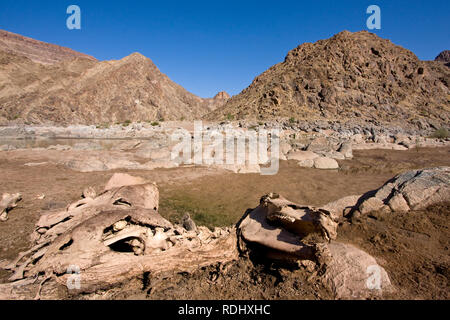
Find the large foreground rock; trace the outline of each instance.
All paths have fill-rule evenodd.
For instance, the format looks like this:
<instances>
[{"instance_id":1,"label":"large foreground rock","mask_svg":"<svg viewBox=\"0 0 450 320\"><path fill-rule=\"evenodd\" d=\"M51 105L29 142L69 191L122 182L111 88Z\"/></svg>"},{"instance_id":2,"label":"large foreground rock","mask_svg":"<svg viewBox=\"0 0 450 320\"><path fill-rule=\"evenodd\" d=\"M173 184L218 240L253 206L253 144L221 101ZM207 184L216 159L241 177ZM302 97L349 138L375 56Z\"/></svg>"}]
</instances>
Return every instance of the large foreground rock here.
<instances>
[{"instance_id":1,"label":"large foreground rock","mask_svg":"<svg viewBox=\"0 0 450 320\"><path fill-rule=\"evenodd\" d=\"M301 265L307 261L317 263L318 269L326 271L321 278L322 283L329 287L337 299L363 299L380 295L392 288L389 278L385 270L377 264L376 260L368 254L354 246L333 241L337 234L337 225L331 212L324 209L297 205L277 195L273 194L262 198L259 206L247 213L238 225L239 245L241 251L267 259ZM347 205L343 202L337 202L329 209L334 209Z\"/></svg>"},{"instance_id":2,"label":"large foreground rock","mask_svg":"<svg viewBox=\"0 0 450 320\"><path fill-rule=\"evenodd\" d=\"M339 165L337 161L331 158L324 157L321 157L314 159L314 168L319 169L338 169L339 167Z\"/></svg>"},{"instance_id":3,"label":"large foreground rock","mask_svg":"<svg viewBox=\"0 0 450 320\"><path fill-rule=\"evenodd\" d=\"M400 212L406 212L412 210L424 209L434 204L450 201L450 167L440 167L409 171L401 174L388 181L380 188L359 196L349 196L330 203L321 208L330 211L334 219L338 220L355 213L360 214L368 214L375 211Z\"/></svg>"},{"instance_id":4,"label":"large foreground rock","mask_svg":"<svg viewBox=\"0 0 450 320\"><path fill-rule=\"evenodd\" d=\"M326 271L324 277L325 281L334 292L336 298L349 299L364 299L369 297L378 296L393 290L389 277L385 270L381 267L373 257L352 245L336 242L331 242L326 248L328 255L326 265Z\"/></svg>"},{"instance_id":5,"label":"large foreground rock","mask_svg":"<svg viewBox=\"0 0 450 320\"><path fill-rule=\"evenodd\" d=\"M216 228L213 232L202 226L193 231L187 231L183 227L174 225L159 215L158 210L159 192L154 183L140 183L144 181L136 177L115 175L108 183L106 191L97 196L91 188L85 190L83 199L72 204L62 211L54 211L40 217L32 236L33 248L20 254L16 260L3 267L14 272L9 280L24 283L29 279L44 281L52 279L63 285L67 284L72 275L69 271L75 269L82 274L80 286L70 293L92 292L118 285L126 281L149 274L154 278L162 274L189 273L203 267L227 263L238 258L236 232L231 228ZM4 291L15 289L10 285L0 285L0 298L8 298ZM15 296L11 290L9 298ZM131 184L134 180L137 184Z\"/></svg>"},{"instance_id":6,"label":"large foreground rock","mask_svg":"<svg viewBox=\"0 0 450 320\"><path fill-rule=\"evenodd\" d=\"M363 200L359 206L359 210L363 215L377 210L399 211L407 211L427 208L428 206L450 200L450 167L435 168L411 171L398 175L388 182L369 197Z\"/></svg>"}]
</instances>

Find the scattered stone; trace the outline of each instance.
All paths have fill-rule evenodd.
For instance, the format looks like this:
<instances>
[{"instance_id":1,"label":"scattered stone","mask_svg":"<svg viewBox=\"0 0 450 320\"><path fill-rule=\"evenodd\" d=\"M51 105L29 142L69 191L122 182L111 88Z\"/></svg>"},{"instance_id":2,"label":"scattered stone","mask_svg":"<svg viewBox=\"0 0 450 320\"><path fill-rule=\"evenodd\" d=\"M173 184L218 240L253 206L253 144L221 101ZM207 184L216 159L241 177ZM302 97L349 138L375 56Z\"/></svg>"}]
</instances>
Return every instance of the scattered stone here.
<instances>
[{"instance_id":1,"label":"scattered stone","mask_svg":"<svg viewBox=\"0 0 450 320\"><path fill-rule=\"evenodd\" d=\"M296 151L292 152L292 151L287 154L287 159L290 160L302 161L307 160L313 160L319 157L320 156L311 151Z\"/></svg>"},{"instance_id":2,"label":"scattered stone","mask_svg":"<svg viewBox=\"0 0 450 320\"><path fill-rule=\"evenodd\" d=\"M73 149L70 146L66 145L61 145L57 144L59 145L54 145L47 147L47 150L66 151Z\"/></svg>"},{"instance_id":3,"label":"scattered stone","mask_svg":"<svg viewBox=\"0 0 450 320\"><path fill-rule=\"evenodd\" d=\"M343 154L346 159L351 159L353 158L353 154L352 143L349 141L345 141L347 142L342 143L338 151Z\"/></svg>"},{"instance_id":4,"label":"scattered stone","mask_svg":"<svg viewBox=\"0 0 450 320\"><path fill-rule=\"evenodd\" d=\"M337 161L333 159L324 157L320 157L315 159L314 160L314 168L319 169L339 169L339 165Z\"/></svg>"},{"instance_id":5,"label":"scattered stone","mask_svg":"<svg viewBox=\"0 0 450 320\"><path fill-rule=\"evenodd\" d=\"M17 148L11 145L1 145L0 147L0 151L9 151L16 150Z\"/></svg>"},{"instance_id":6,"label":"scattered stone","mask_svg":"<svg viewBox=\"0 0 450 320\"><path fill-rule=\"evenodd\" d=\"M42 166L48 164L48 162L42 162L38 163L27 163L23 165L25 166L31 167Z\"/></svg>"}]
</instances>

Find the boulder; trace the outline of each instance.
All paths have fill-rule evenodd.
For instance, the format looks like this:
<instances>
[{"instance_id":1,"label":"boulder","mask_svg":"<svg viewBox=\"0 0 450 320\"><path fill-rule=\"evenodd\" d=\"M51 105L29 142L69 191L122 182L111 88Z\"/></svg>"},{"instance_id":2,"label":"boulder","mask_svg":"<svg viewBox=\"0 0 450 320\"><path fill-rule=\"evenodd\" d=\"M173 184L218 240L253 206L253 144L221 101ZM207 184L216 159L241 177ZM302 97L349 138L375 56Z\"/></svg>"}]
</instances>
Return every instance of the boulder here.
<instances>
[{"instance_id":1,"label":"boulder","mask_svg":"<svg viewBox=\"0 0 450 320\"><path fill-rule=\"evenodd\" d=\"M306 150L308 151L315 152L322 152L329 151L332 149L331 148L328 141L326 137L318 137L316 138L310 142Z\"/></svg>"},{"instance_id":2,"label":"boulder","mask_svg":"<svg viewBox=\"0 0 450 320\"><path fill-rule=\"evenodd\" d=\"M351 137L351 141L352 141L358 144L361 144L365 142L364 136L361 134L356 134Z\"/></svg>"},{"instance_id":3,"label":"boulder","mask_svg":"<svg viewBox=\"0 0 450 320\"><path fill-rule=\"evenodd\" d=\"M338 169L339 167L339 165L337 161L333 159L325 157L321 157L314 159L314 168L319 169Z\"/></svg>"},{"instance_id":4,"label":"boulder","mask_svg":"<svg viewBox=\"0 0 450 320\"><path fill-rule=\"evenodd\" d=\"M307 160L313 160L319 157L320 156L311 151L292 151L287 154L287 159L290 160L302 161Z\"/></svg>"},{"instance_id":5,"label":"boulder","mask_svg":"<svg viewBox=\"0 0 450 320\"><path fill-rule=\"evenodd\" d=\"M306 159L308 160L297 161L299 162L297 164L301 167L309 168L313 168L314 166L314 160L310 159Z\"/></svg>"},{"instance_id":6,"label":"boulder","mask_svg":"<svg viewBox=\"0 0 450 320\"><path fill-rule=\"evenodd\" d=\"M331 213L331 217L336 221L341 220L345 215L346 211L350 211L354 209L357 203L361 196L362 195L351 195L353 196L348 196L329 203L323 206L322 205L322 209L329 211Z\"/></svg>"},{"instance_id":7,"label":"boulder","mask_svg":"<svg viewBox=\"0 0 450 320\"><path fill-rule=\"evenodd\" d=\"M381 200L375 197L371 197L365 201L359 206L359 210L361 214L367 214L373 212L378 211L384 206L384 202Z\"/></svg>"},{"instance_id":8,"label":"boulder","mask_svg":"<svg viewBox=\"0 0 450 320\"><path fill-rule=\"evenodd\" d=\"M353 154L352 143L349 141L347 141L342 143L338 150L341 154L343 154L346 159L351 159L353 158Z\"/></svg>"},{"instance_id":9,"label":"boulder","mask_svg":"<svg viewBox=\"0 0 450 320\"><path fill-rule=\"evenodd\" d=\"M431 205L450 200L450 167L440 167L427 169L409 171L399 175L390 180L373 194L365 198L359 206L359 210L362 214L379 210L385 205L389 207L392 211L400 211L405 212L411 210L423 209Z\"/></svg>"},{"instance_id":10,"label":"boulder","mask_svg":"<svg viewBox=\"0 0 450 320\"><path fill-rule=\"evenodd\" d=\"M335 242L337 223L333 220L331 212L324 209L297 205L278 195L271 194L262 198L259 206L253 210L249 210L237 226L239 245L242 252L253 255L257 255L265 259L287 262L299 265L319 264L319 270L325 270L324 274L319 276L321 281L333 291L337 299L365 299L381 295L386 292L393 290L389 278L385 270L377 264L376 260L368 254L352 245ZM330 205L340 211L341 204ZM347 200L347 205L353 198ZM315 269L313 265L310 269Z\"/></svg>"},{"instance_id":11,"label":"boulder","mask_svg":"<svg viewBox=\"0 0 450 320\"><path fill-rule=\"evenodd\" d=\"M372 256L352 245L336 242L332 242L325 247L328 255L325 261L326 269L323 280L332 288L337 299L365 299L383 295L382 294L393 290L389 277L384 268L382 268Z\"/></svg>"},{"instance_id":12,"label":"boulder","mask_svg":"<svg viewBox=\"0 0 450 320\"><path fill-rule=\"evenodd\" d=\"M262 249L261 253L264 255L277 253L281 260L314 260L315 254L315 249L314 245L304 241L308 236L314 235L318 239L322 239L322 241L328 241L336 237L337 223L333 221L328 211L308 206L303 206L297 205L276 194L271 194L261 198L260 205L256 208L246 213L241 221L237 226L239 234L245 242L258 246ZM265 248L270 252L265 252Z\"/></svg>"},{"instance_id":13,"label":"boulder","mask_svg":"<svg viewBox=\"0 0 450 320\"><path fill-rule=\"evenodd\" d=\"M0 221L5 221L8 219L8 215L9 211L16 207L18 202L22 200L22 195L19 193L14 194L4 193L0 201Z\"/></svg>"},{"instance_id":14,"label":"boulder","mask_svg":"<svg viewBox=\"0 0 450 320\"><path fill-rule=\"evenodd\" d=\"M280 153L284 155L287 155L292 149L292 145L285 141L282 141L280 144Z\"/></svg>"}]
</instances>

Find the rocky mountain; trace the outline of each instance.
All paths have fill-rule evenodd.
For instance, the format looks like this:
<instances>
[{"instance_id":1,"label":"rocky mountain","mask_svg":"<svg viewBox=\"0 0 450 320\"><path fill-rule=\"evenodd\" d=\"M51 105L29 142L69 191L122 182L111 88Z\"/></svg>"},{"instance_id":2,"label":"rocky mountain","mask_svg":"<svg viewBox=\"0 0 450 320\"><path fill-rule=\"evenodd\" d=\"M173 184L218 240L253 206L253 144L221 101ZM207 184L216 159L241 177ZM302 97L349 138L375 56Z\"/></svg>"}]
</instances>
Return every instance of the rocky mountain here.
<instances>
[{"instance_id":1,"label":"rocky mountain","mask_svg":"<svg viewBox=\"0 0 450 320\"><path fill-rule=\"evenodd\" d=\"M221 93L214 98L204 99L190 93L161 73L152 61L137 52L121 60L100 62L80 54L51 64L44 64L33 61L22 52L31 51L26 48L15 52L0 50L0 124L15 123L42 124L106 124L130 121L146 121L196 119L222 105L226 100L226 95ZM48 61L56 61L62 57L57 51L54 55L50 54L44 59Z\"/></svg>"},{"instance_id":2,"label":"rocky mountain","mask_svg":"<svg viewBox=\"0 0 450 320\"><path fill-rule=\"evenodd\" d=\"M446 50L442 52L435 58L435 61L443 62L446 66L450 67L450 50Z\"/></svg>"},{"instance_id":3,"label":"rocky mountain","mask_svg":"<svg viewBox=\"0 0 450 320\"><path fill-rule=\"evenodd\" d=\"M225 106L207 115L206 119L238 119L267 120L277 118L289 118L313 120L318 119L346 121L352 120L376 122L407 122L419 126L426 126L430 122L437 126L443 124L448 126L450 118L450 70L440 63L432 61L421 61L411 52L371 33L365 31L353 33L344 31L327 40L321 40L313 44L305 43L290 51L283 62L274 66L256 78L251 85L238 95L231 98Z\"/></svg>"},{"instance_id":4,"label":"rocky mountain","mask_svg":"<svg viewBox=\"0 0 450 320\"><path fill-rule=\"evenodd\" d=\"M25 56L35 62L43 64L52 64L58 62L72 59L78 57L80 57L95 61L95 58L85 54L74 51L74 50L56 45L43 42L3 30L0 30L0 50Z\"/></svg>"}]
</instances>

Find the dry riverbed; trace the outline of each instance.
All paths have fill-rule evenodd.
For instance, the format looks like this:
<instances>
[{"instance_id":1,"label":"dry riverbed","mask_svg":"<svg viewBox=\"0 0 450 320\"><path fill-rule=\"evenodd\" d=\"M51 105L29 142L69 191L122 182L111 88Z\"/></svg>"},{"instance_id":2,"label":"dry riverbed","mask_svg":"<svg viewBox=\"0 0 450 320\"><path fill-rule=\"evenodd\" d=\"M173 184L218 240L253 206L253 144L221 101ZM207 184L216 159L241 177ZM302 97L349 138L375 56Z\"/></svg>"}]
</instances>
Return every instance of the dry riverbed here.
<instances>
[{"instance_id":1,"label":"dry riverbed","mask_svg":"<svg viewBox=\"0 0 450 320\"><path fill-rule=\"evenodd\" d=\"M450 148L441 148L420 148L407 151L377 150L354 151L354 160L339 161L340 170L322 170L302 168L292 161L282 161L278 175L266 176L255 174L237 174L209 168L180 167L171 169L139 170L123 170L83 173L74 171L64 166L48 163L48 151L20 151L0 152L0 170L2 177L0 184L0 194L20 192L24 196L18 207L10 212L8 221L0 224L0 259L14 259L20 252L29 248L29 237L39 216L48 209L62 208L78 199L84 188L93 185L99 192L114 172L125 172L157 182L160 193L160 214L176 223L186 211L198 224L210 227L231 225L237 222L246 209L256 207L262 195L272 192L276 192L297 203L312 205L322 205L348 195L361 194L378 187L398 173L413 169L440 166L450 166ZM382 261L392 261L383 265L392 276L394 284L399 285L406 279L406 289L396 294L403 298L434 298L448 299L448 290L440 288L448 286L449 269L448 252L448 221L449 205L442 205L425 212L412 214L411 217L430 215L424 223L431 224L435 232L420 243L421 238L405 235L399 223L390 219L380 219L374 224L373 219L343 226L342 239L362 247ZM217 291L215 298L328 298L327 292L318 290L312 283L308 289L282 294L283 285L276 288L278 274L260 279L265 284L252 286L244 292L200 284L189 298L210 298L210 292ZM166 289L155 292L122 293L110 296L118 298L136 297L143 298L183 298L203 276L195 275L179 279L175 291L164 285ZM408 251L401 251L398 246L409 248L415 246L428 253L428 259ZM421 268L434 275L430 277L416 275ZM0 271L0 282L6 282L8 272ZM235 275L247 265L233 266ZM235 281L244 283L247 279L235 276ZM35 166L25 166L26 163L45 163ZM400 239L400 244L393 244L393 239ZM409 217L400 217L405 224ZM424 232L419 225L417 232ZM301 274L296 281L304 278ZM44 194L45 199L37 199ZM318 297L315 291L322 293Z\"/></svg>"}]
</instances>

